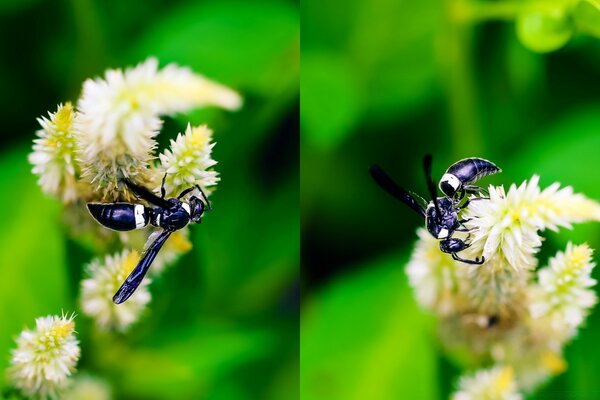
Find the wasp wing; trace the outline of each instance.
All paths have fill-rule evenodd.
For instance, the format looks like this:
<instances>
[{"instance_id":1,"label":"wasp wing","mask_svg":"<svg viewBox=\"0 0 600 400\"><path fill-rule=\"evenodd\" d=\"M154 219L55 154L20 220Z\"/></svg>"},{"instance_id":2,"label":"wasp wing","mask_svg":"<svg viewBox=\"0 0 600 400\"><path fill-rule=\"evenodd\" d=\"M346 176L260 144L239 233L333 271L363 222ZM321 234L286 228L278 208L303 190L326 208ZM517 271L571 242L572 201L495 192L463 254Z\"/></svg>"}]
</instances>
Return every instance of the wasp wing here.
<instances>
[{"instance_id":1,"label":"wasp wing","mask_svg":"<svg viewBox=\"0 0 600 400\"><path fill-rule=\"evenodd\" d=\"M423 209L426 209L428 205L428 202L423 198L419 195L414 192L410 191L408 192Z\"/></svg>"},{"instance_id":2,"label":"wasp wing","mask_svg":"<svg viewBox=\"0 0 600 400\"><path fill-rule=\"evenodd\" d=\"M163 208L169 208L170 204L164 199L151 192L151 191L130 181L124 178L121 181L125 183L128 188L138 197L150 203Z\"/></svg>"},{"instance_id":3,"label":"wasp wing","mask_svg":"<svg viewBox=\"0 0 600 400\"><path fill-rule=\"evenodd\" d=\"M439 222L440 219L442 214L441 214L437 198L437 183L433 180L431 172L432 166L432 154L426 154L424 158L423 163L426 181L429 192L435 207L437 218Z\"/></svg>"},{"instance_id":4,"label":"wasp wing","mask_svg":"<svg viewBox=\"0 0 600 400\"><path fill-rule=\"evenodd\" d=\"M377 165L370 166L370 174L377 184L384 190L394 197L401 201L405 204L424 217L426 216L425 210L411 194L396 183Z\"/></svg>"},{"instance_id":5,"label":"wasp wing","mask_svg":"<svg viewBox=\"0 0 600 400\"><path fill-rule=\"evenodd\" d=\"M144 278L151 264L163 245L171 234L173 231L165 231L167 230L161 232L153 243L149 247L136 267L131 273L113 297L113 303L118 304L122 303L125 301L133 294Z\"/></svg>"}]
</instances>

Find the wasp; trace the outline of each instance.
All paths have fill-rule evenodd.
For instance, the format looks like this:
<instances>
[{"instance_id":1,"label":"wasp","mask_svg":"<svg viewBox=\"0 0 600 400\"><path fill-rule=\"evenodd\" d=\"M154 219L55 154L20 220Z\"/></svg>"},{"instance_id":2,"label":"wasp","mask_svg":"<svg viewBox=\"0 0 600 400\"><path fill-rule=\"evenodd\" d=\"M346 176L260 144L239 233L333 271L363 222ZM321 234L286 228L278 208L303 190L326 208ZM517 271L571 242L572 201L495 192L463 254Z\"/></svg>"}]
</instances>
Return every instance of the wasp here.
<instances>
[{"instance_id":1,"label":"wasp","mask_svg":"<svg viewBox=\"0 0 600 400\"><path fill-rule=\"evenodd\" d=\"M114 304L124 303L135 291L142 281L150 266L164 244L172 233L185 227L190 223L200 223L205 210L213 209L202 189L197 185L189 188L180 193L176 198L165 198L165 176L162 181L160 197L143 187L135 184L127 179L121 180L138 198L145 201L152 206L147 206L143 204L123 202L103 203L88 203L87 208L94 219L107 228L118 231L128 231L145 227L150 225L163 229L144 253L140 261L113 297ZM198 190L201 196L191 195L187 201L181 201L187 195L194 190Z\"/></svg>"},{"instance_id":2,"label":"wasp","mask_svg":"<svg viewBox=\"0 0 600 400\"><path fill-rule=\"evenodd\" d=\"M428 154L424 158L423 164L427 186L432 199L428 204L419 196L402 188L378 166L374 165L370 167L370 174L377 184L385 191L405 204L425 218L427 229L432 236L440 240L440 251L451 254L454 260L469 264L482 264L486 261L483 256L474 260L461 258L458 254L472 245L461 239L452 237L455 232L469 232L473 231L463 224L468 221L459 218L458 214L469 205L470 201L485 199L487 197L475 197L462 201L466 193L478 194L484 189L471 185L480 178L501 171L492 162L478 158L470 158L459 161L448 168L440 183L440 187L445 196L437 197L437 186L431 176L432 156Z\"/></svg>"}]
</instances>

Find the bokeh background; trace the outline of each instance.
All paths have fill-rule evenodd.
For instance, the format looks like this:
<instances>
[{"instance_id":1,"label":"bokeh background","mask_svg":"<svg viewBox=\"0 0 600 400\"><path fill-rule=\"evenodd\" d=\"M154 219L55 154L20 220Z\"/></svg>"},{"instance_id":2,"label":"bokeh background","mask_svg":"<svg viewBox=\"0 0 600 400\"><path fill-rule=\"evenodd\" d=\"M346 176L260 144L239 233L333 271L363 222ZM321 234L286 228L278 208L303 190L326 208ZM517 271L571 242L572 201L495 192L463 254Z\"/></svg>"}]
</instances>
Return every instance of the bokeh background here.
<instances>
[{"instance_id":1,"label":"bokeh background","mask_svg":"<svg viewBox=\"0 0 600 400\"><path fill-rule=\"evenodd\" d=\"M6 389L5 371L16 336L26 326L32 329L35 317L76 311L76 327L83 351L78 369L107 380L116 399L298 399L299 231L298 133L299 119L299 5L292 1L185 1L141 0L125 1L75 0L71 1L7 0L0 1L0 112L2 116L0 168L2 223L0 250L0 393ZM78 311L77 298L83 265L93 256L68 235L61 218L61 203L42 195L26 159L38 126L35 118L55 110L58 103L77 99L84 79L100 75L108 68L120 68L136 64L155 55L162 66L175 61L237 90L244 98L245 106L236 114L209 108L167 120L158 139L164 147L190 120L194 124L206 123L216 132L214 154L222 180L212 198L214 208L201 225L190 230L194 248L151 285L153 299L145 316L125 336L95 335L90 321Z\"/></svg>"},{"instance_id":2,"label":"bokeh background","mask_svg":"<svg viewBox=\"0 0 600 400\"><path fill-rule=\"evenodd\" d=\"M301 158L302 260L303 298L301 376L301 396L306 399L446 399L454 389L461 370L440 352L434 318L417 307L403 271L416 239L416 228L424 225L421 217L382 191L369 177L368 166L377 162L403 186L427 198L421 158L428 152L434 155L433 175L437 180L451 163L468 156L479 156L496 162L504 172L481 181L485 185L518 183L540 173L542 188L558 181L600 201L600 78L600 44L597 39L576 34L565 47L544 55L523 46L504 2L357 0L302 1ZM578 399L599 397L600 310L596 309L575 341L565 349L568 370L529 398ZM584 224L559 234L547 233L540 257L541 266L570 240L600 249L600 224ZM491 20L461 21L463 5L496 4ZM593 276L600 279L600 271L594 270Z\"/></svg>"}]
</instances>

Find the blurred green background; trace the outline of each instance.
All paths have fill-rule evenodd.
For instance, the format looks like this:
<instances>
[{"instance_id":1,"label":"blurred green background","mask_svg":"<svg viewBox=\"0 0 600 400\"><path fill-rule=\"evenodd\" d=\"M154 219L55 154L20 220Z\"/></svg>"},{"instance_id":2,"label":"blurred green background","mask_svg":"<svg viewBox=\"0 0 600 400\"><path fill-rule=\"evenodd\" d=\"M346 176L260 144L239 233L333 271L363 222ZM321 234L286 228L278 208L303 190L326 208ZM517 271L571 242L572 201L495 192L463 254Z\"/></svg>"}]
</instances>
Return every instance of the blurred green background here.
<instances>
[{"instance_id":1,"label":"blurred green background","mask_svg":"<svg viewBox=\"0 0 600 400\"><path fill-rule=\"evenodd\" d=\"M435 319L417 307L403 270L416 240L416 228L423 225L421 217L385 193L371 181L367 166L377 162L405 187L427 197L421 161L426 152L434 155L433 175L438 179L450 164L464 157L477 156L494 161L504 172L481 181L485 185L518 183L540 173L543 188L556 180L600 201L600 41L577 33L564 48L548 54L534 53L520 42L513 22L497 8L493 10L500 20L470 22L460 18L469 7L503 5L512 2L494 1L304 0L301 5L302 14L301 145L302 275L303 279L301 381L302 397L308 400L365 399L446 399L454 389L460 370L442 355L437 343ZM600 310L595 310L577 339L565 349L569 369L529 398L577 399L598 397ZM600 249L600 224L584 224L558 234L548 233L540 257L541 265L569 240Z\"/></svg>"},{"instance_id":2,"label":"blurred green background","mask_svg":"<svg viewBox=\"0 0 600 400\"><path fill-rule=\"evenodd\" d=\"M37 125L36 118L56 109L57 103L77 100L84 78L102 75L105 69L132 66L152 55L158 58L162 67L173 61L238 90L246 102L242 110L234 113L209 108L167 120L159 139L163 146L186 126L188 120L195 124L206 123L216 132L214 154L222 180L212 199L215 208L201 225L190 230L194 248L151 285L152 299L146 316L125 335L115 337L94 334L90 320L80 313L75 322L83 352L78 368L108 380L117 399L298 399L299 299L299 183L298 179L299 75L299 5L293 1L185 1L141 0L125 1L74 0L70 1L4 0L0 3L0 108L2 115L0 171L2 226L0 245L0 371L7 367L14 338L26 326L32 329L35 317L78 310L76 301L83 267L93 255L68 238L61 220L62 205L42 194L26 160ZM2 390L7 386L2 373Z\"/></svg>"}]
</instances>

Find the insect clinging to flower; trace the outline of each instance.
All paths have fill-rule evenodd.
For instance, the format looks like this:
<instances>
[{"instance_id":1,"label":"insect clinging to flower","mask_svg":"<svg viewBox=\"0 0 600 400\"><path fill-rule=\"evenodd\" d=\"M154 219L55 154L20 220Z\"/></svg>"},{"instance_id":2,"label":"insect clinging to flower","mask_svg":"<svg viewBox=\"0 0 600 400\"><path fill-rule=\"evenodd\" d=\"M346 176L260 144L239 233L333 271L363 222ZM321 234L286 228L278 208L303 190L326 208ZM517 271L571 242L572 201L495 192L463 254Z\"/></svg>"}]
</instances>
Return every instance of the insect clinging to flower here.
<instances>
[{"instance_id":1,"label":"insect clinging to flower","mask_svg":"<svg viewBox=\"0 0 600 400\"><path fill-rule=\"evenodd\" d=\"M479 158L469 158L458 161L447 169L440 182L440 187L445 197L437 197L437 186L431 176L432 156L428 154L424 158L424 170L429 193L432 199L428 204L421 197L402 188L385 173L379 166L375 165L370 167L371 176L379 186L391 195L398 199L425 218L427 229L432 236L441 240L439 245L442 252L451 254L453 259L469 264L482 264L486 261L483 256L472 260L461 258L457 253L469 248L471 244L467 242L469 236L464 240L452 237L455 232L463 232L469 234L472 230L465 226L466 220L459 218L458 214L468 206L471 201L487 199L480 194L485 190L472 184L481 178L501 171L497 166L486 160ZM467 193L473 194L473 196L464 201L463 200Z\"/></svg>"},{"instance_id":2,"label":"insect clinging to flower","mask_svg":"<svg viewBox=\"0 0 600 400\"><path fill-rule=\"evenodd\" d=\"M114 303L119 304L127 300L135 291L142 281L153 261L163 245L172 233L185 227L190 223L200 223L205 210L212 208L211 204L198 184L183 191L175 198L166 198L165 182L166 174L162 181L160 197L145 188L135 184L127 179L122 179L123 183L139 198L149 203L152 207L141 204L123 202L105 203L88 203L87 207L90 213L100 224L111 229L119 231L127 231L144 228L149 225L162 228L162 231L149 247L137 265L113 297ZM188 201L182 201L183 198L194 190L198 191L200 196L190 195Z\"/></svg>"}]
</instances>

